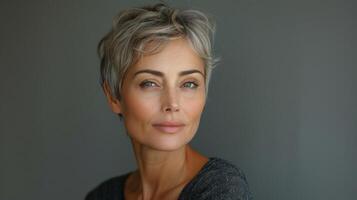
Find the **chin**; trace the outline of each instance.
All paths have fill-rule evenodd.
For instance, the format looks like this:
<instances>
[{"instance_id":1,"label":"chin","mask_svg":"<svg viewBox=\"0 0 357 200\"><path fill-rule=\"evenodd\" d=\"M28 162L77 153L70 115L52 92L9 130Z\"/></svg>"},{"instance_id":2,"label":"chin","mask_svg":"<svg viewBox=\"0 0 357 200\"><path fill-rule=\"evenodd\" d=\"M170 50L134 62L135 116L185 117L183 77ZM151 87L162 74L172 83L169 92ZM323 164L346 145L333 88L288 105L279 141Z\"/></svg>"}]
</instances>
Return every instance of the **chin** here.
<instances>
[{"instance_id":1,"label":"chin","mask_svg":"<svg viewBox=\"0 0 357 200\"><path fill-rule=\"evenodd\" d=\"M152 137L148 140L136 140L136 142L151 149L159 151L175 151L181 149L191 141L194 135L187 136L187 134L183 139L182 135L169 135L163 136L159 137Z\"/></svg>"}]
</instances>

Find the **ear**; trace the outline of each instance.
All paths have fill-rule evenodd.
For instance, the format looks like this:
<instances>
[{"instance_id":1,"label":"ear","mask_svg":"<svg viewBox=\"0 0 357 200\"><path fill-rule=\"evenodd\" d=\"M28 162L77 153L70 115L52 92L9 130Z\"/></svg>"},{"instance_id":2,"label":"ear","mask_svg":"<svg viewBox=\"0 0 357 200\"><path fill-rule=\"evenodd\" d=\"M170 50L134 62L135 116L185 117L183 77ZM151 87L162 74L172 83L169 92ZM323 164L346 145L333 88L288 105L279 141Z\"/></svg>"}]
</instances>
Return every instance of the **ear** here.
<instances>
[{"instance_id":1,"label":"ear","mask_svg":"<svg viewBox=\"0 0 357 200\"><path fill-rule=\"evenodd\" d=\"M120 102L115 96L111 94L111 91L109 86L106 80L103 84L103 89L108 102L108 104L111 109L114 113L121 114L122 112L122 106Z\"/></svg>"}]
</instances>

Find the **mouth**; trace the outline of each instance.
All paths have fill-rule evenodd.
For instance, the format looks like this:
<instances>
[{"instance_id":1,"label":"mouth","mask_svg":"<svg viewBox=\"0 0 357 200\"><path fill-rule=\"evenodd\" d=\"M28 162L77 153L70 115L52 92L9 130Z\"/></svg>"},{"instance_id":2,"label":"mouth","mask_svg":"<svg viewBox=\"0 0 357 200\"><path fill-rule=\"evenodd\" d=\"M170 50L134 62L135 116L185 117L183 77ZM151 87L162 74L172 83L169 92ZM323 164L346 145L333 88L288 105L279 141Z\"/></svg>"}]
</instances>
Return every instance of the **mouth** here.
<instances>
[{"instance_id":1,"label":"mouth","mask_svg":"<svg viewBox=\"0 0 357 200\"><path fill-rule=\"evenodd\" d=\"M174 122L165 122L161 123L153 124L153 127L162 132L169 133L174 133L178 132L184 128L185 124Z\"/></svg>"}]
</instances>

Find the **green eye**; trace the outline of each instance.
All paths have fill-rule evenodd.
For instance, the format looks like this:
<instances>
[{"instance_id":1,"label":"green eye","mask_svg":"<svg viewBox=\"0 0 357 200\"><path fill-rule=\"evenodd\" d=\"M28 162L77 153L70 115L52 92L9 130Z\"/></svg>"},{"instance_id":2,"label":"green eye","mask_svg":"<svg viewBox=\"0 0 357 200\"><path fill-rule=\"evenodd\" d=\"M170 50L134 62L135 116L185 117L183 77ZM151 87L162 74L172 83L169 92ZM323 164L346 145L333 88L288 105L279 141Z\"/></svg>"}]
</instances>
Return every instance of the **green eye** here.
<instances>
[{"instance_id":1,"label":"green eye","mask_svg":"<svg viewBox=\"0 0 357 200\"><path fill-rule=\"evenodd\" d=\"M198 87L198 86L199 85L194 82L187 82L185 83L184 83L183 87L191 89L194 89Z\"/></svg>"}]
</instances>

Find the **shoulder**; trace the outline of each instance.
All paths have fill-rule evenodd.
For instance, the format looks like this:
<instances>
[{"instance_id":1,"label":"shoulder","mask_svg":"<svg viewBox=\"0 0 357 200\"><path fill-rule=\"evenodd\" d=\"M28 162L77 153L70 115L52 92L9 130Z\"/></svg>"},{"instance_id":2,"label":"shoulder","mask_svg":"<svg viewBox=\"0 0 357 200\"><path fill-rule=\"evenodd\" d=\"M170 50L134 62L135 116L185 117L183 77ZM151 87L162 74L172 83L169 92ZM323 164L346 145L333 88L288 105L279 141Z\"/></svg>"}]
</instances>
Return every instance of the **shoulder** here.
<instances>
[{"instance_id":1,"label":"shoulder","mask_svg":"<svg viewBox=\"0 0 357 200\"><path fill-rule=\"evenodd\" d=\"M190 195L189 199L213 199L218 200L222 199L227 200L251 200L252 198L249 188L248 184L247 179L244 173L241 169L230 162L226 160L220 158L212 157L206 164L193 180L187 185L183 191L184 195Z\"/></svg>"},{"instance_id":2,"label":"shoulder","mask_svg":"<svg viewBox=\"0 0 357 200\"><path fill-rule=\"evenodd\" d=\"M111 178L101 183L93 189L86 194L85 200L100 200L104 199L109 200L113 199L117 200L122 199L122 190L125 183L127 176L131 173L127 173L122 175Z\"/></svg>"}]
</instances>

